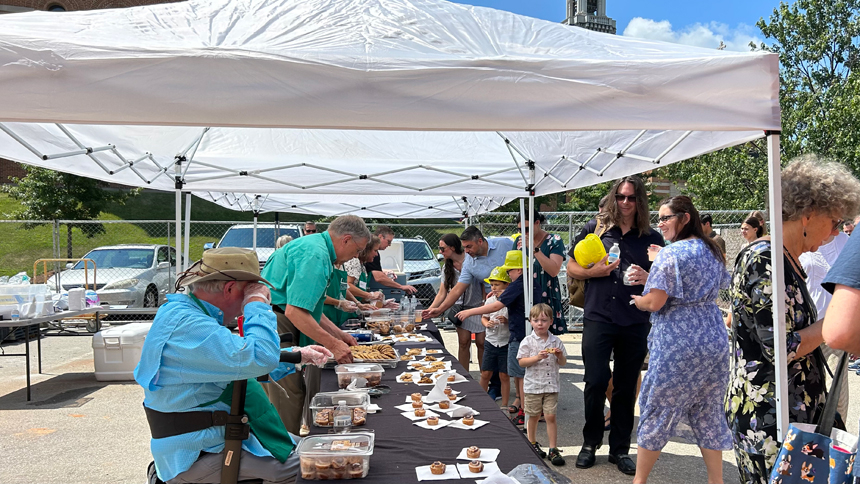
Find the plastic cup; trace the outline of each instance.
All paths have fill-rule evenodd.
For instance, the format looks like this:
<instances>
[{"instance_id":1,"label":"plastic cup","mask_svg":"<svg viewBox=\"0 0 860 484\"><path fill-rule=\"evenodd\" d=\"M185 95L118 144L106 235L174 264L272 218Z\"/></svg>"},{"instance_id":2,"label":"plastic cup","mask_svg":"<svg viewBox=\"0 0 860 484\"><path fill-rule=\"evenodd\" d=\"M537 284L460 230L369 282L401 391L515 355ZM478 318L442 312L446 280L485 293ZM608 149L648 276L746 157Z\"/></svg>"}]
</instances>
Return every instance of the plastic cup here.
<instances>
[{"instance_id":1,"label":"plastic cup","mask_svg":"<svg viewBox=\"0 0 860 484\"><path fill-rule=\"evenodd\" d=\"M657 255L662 248L660 246L654 245L653 244L649 246L648 251L648 255L649 261L653 262L656 258Z\"/></svg>"}]
</instances>

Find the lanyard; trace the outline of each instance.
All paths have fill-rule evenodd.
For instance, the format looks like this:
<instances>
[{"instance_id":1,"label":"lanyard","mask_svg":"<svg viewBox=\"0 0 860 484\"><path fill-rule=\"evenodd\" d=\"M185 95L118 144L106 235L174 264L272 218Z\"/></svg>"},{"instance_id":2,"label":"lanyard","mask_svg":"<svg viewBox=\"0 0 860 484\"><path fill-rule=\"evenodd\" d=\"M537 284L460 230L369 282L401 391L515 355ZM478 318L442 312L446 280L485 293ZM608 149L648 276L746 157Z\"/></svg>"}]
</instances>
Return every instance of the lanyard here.
<instances>
[{"instance_id":1,"label":"lanyard","mask_svg":"<svg viewBox=\"0 0 860 484\"><path fill-rule=\"evenodd\" d=\"M193 294L189 294L189 296L197 305L207 316L212 317L209 313L208 311L199 299Z\"/></svg>"}]
</instances>

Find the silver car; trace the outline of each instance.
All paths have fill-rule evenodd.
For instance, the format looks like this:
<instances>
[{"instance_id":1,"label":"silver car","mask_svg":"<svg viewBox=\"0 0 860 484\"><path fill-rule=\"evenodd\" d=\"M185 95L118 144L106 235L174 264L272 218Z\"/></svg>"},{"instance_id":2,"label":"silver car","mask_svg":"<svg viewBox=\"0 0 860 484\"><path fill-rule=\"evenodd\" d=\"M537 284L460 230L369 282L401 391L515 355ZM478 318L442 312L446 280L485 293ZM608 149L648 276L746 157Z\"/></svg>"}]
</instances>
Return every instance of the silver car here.
<instances>
[{"instance_id":1,"label":"silver car","mask_svg":"<svg viewBox=\"0 0 860 484\"><path fill-rule=\"evenodd\" d=\"M96 290L101 304L135 307L156 307L166 300L166 296L170 291L175 280L176 258L175 249L166 245L144 244L124 244L96 248L87 253L83 258L94 260L96 268L95 273L92 269L92 264L88 264L86 279L83 261L68 265L67 269L54 276L50 284L52 289L59 287L62 293L74 288L85 287L85 282L89 282L89 288Z\"/></svg>"}]
</instances>

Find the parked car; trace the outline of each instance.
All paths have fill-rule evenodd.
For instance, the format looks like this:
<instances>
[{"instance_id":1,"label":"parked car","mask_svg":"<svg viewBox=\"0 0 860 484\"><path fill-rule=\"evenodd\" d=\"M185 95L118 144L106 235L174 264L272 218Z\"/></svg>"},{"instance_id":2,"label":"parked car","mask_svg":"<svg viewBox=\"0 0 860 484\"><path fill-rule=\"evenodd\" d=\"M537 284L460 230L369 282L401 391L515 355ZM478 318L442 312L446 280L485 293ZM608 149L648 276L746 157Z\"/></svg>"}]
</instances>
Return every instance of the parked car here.
<instances>
[{"instance_id":1,"label":"parked car","mask_svg":"<svg viewBox=\"0 0 860 484\"><path fill-rule=\"evenodd\" d=\"M393 240L402 242L404 247L404 264L403 271L406 275L407 283L417 288L417 297L423 306L428 307L435 297L440 287L442 278L442 270L429 244L421 237L414 238L398 238Z\"/></svg>"},{"instance_id":2,"label":"parked car","mask_svg":"<svg viewBox=\"0 0 860 484\"><path fill-rule=\"evenodd\" d=\"M289 235L295 239L303 235L303 228L294 224L280 224L276 227L275 223L257 223L257 231L256 252L262 269L268 259L275 250L275 243L280 236ZM238 224L230 227L224 234L219 242L204 244L204 250L219 247L236 247L252 249L254 224Z\"/></svg>"},{"instance_id":3,"label":"parked car","mask_svg":"<svg viewBox=\"0 0 860 484\"><path fill-rule=\"evenodd\" d=\"M52 289L59 287L64 292L74 288L85 287L85 282L89 282L89 288L97 291L100 304L117 305L132 307L157 307L166 300L166 295L170 292L176 276L176 256L175 249L166 245L146 244L125 244L95 248L82 257L95 261L95 272L91 263L87 265L87 273L85 278L85 261L67 265L67 269L53 276L49 283Z\"/></svg>"}]
</instances>

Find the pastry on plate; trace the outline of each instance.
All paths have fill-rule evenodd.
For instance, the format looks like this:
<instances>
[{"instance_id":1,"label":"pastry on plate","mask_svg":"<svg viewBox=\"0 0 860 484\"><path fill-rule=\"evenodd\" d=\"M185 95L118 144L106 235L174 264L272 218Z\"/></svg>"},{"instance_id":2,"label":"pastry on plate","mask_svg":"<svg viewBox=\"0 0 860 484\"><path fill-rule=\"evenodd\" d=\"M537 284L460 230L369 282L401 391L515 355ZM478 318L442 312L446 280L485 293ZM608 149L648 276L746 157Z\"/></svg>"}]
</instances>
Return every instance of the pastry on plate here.
<instances>
[{"instance_id":1,"label":"pastry on plate","mask_svg":"<svg viewBox=\"0 0 860 484\"><path fill-rule=\"evenodd\" d=\"M474 460L469 463L468 468L469 466L469 471L473 473L479 473L483 471L484 467L483 463L479 461L475 460Z\"/></svg>"},{"instance_id":2,"label":"pastry on plate","mask_svg":"<svg viewBox=\"0 0 860 484\"><path fill-rule=\"evenodd\" d=\"M431 416L427 418L427 424L431 426L433 426L438 425L439 421L438 417L434 416Z\"/></svg>"},{"instance_id":3,"label":"pastry on plate","mask_svg":"<svg viewBox=\"0 0 860 484\"><path fill-rule=\"evenodd\" d=\"M411 400L414 401L421 401L422 397L423 396L419 393L415 393L411 394Z\"/></svg>"},{"instance_id":4,"label":"pastry on plate","mask_svg":"<svg viewBox=\"0 0 860 484\"><path fill-rule=\"evenodd\" d=\"M401 375L401 381L404 382L411 382L413 381L413 377L411 373L405 373Z\"/></svg>"},{"instance_id":5,"label":"pastry on plate","mask_svg":"<svg viewBox=\"0 0 860 484\"><path fill-rule=\"evenodd\" d=\"M449 401L445 401L443 400L438 403L439 408L442 409L446 409L450 408L450 404Z\"/></svg>"},{"instance_id":6,"label":"pastry on plate","mask_svg":"<svg viewBox=\"0 0 860 484\"><path fill-rule=\"evenodd\" d=\"M462 423L465 425L470 426L474 424L474 416L472 415L467 415L462 419Z\"/></svg>"},{"instance_id":7,"label":"pastry on plate","mask_svg":"<svg viewBox=\"0 0 860 484\"><path fill-rule=\"evenodd\" d=\"M417 417L424 417L426 413L426 410L423 408L418 408L414 409L414 415Z\"/></svg>"},{"instance_id":8,"label":"pastry on plate","mask_svg":"<svg viewBox=\"0 0 860 484\"><path fill-rule=\"evenodd\" d=\"M466 449L466 454L468 458L473 459L477 459L481 454L481 450L479 447L475 446L471 446Z\"/></svg>"},{"instance_id":9,"label":"pastry on plate","mask_svg":"<svg viewBox=\"0 0 860 484\"><path fill-rule=\"evenodd\" d=\"M420 384L432 384L433 382L433 380L428 376L424 376L426 377L422 377L418 382Z\"/></svg>"},{"instance_id":10,"label":"pastry on plate","mask_svg":"<svg viewBox=\"0 0 860 484\"><path fill-rule=\"evenodd\" d=\"M430 465L431 474L437 475L441 475L445 473L446 465L438 461L436 461Z\"/></svg>"},{"instance_id":11,"label":"pastry on plate","mask_svg":"<svg viewBox=\"0 0 860 484\"><path fill-rule=\"evenodd\" d=\"M423 358L423 361L434 362L438 359L432 356L425 356L425 358Z\"/></svg>"},{"instance_id":12,"label":"pastry on plate","mask_svg":"<svg viewBox=\"0 0 860 484\"><path fill-rule=\"evenodd\" d=\"M413 401L412 404L413 408L423 408L423 402L419 401Z\"/></svg>"},{"instance_id":13,"label":"pastry on plate","mask_svg":"<svg viewBox=\"0 0 860 484\"><path fill-rule=\"evenodd\" d=\"M446 395L451 395L453 391L451 387L447 385L443 391Z\"/></svg>"},{"instance_id":14,"label":"pastry on plate","mask_svg":"<svg viewBox=\"0 0 860 484\"><path fill-rule=\"evenodd\" d=\"M448 376L447 381L450 382L454 382L456 379L456 375L454 374L452 374Z\"/></svg>"},{"instance_id":15,"label":"pastry on plate","mask_svg":"<svg viewBox=\"0 0 860 484\"><path fill-rule=\"evenodd\" d=\"M448 399L452 401L457 399L457 396L452 393L451 393L447 395Z\"/></svg>"}]
</instances>

